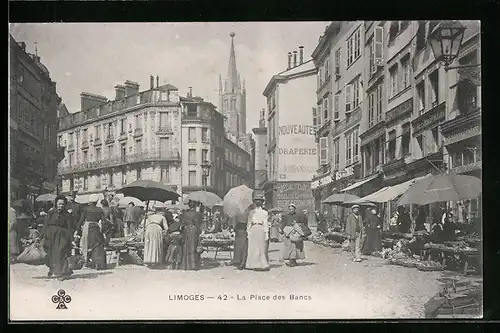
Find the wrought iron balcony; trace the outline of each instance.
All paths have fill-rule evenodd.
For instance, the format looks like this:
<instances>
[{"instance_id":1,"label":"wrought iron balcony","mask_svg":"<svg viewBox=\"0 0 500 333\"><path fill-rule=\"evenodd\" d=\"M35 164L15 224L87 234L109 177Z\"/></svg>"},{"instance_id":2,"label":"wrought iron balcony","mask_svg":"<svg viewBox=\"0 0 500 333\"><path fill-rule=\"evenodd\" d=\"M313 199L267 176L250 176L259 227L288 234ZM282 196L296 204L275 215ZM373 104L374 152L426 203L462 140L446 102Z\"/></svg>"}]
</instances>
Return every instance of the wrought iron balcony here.
<instances>
[{"instance_id":1,"label":"wrought iron balcony","mask_svg":"<svg viewBox=\"0 0 500 333\"><path fill-rule=\"evenodd\" d=\"M169 152L144 152L136 154L107 158L102 160L83 163L74 166L62 167L58 167L58 173L62 175L64 174L68 174L93 170L110 167L116 167L135 163L159 161L165 161L180 162L181 158L177 149Z\"/></svg>"},{"instance_id":2,"label":"wrought iron balcony","mask_svg":"<svg viewBox=\"0 0 500 333\"><path fill-rule=\"evenodd\" d=\"M115 140L113 135L108 135L106 138L105 142L106 144L110 144L114 142L114 140Z\"/></svg>"},{"instance_id":3,"label":"wrought iron balcony","mask_svg":"<svg viewBox=\"0 0 500 333\"><path fill-rule=\"evenodd\" d=\"M167 135L169 134L173 134L173 131L171 127L169 126L160 126L156 132L156 134L163 134Z\"/></svg>"}]
</instances>

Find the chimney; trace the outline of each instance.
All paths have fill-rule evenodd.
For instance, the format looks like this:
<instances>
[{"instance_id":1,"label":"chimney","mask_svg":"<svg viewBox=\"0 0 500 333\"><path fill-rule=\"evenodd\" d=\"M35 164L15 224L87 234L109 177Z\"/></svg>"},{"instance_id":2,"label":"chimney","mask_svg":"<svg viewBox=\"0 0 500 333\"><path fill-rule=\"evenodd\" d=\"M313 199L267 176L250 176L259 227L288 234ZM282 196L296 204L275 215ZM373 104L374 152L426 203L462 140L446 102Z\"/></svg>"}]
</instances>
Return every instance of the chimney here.
<instances>
[{"instance_id":1,"label":"chimney","mask_svg":"<svg viewBox=\"0 0 500 333\"><path fill-rule=\"evenodd\" d=\"M288 54L288 65L287 69L291 69L291 66L292 54L290 51Z\"/></svg>"},{"instance_id":2,"label":"chimney","mask_svg":"<svg viewBox=\"0 0 500 333\"><path fill-rule=\"evenodd\" d=\"M188 95L189 98L192 98L192 87L188 87L189 90Z\"/></svg>"},{"instance_id":3,"label":"chimney","mask_svg":"<svg viewBox=\"0 0 500 333\"><path fill-rule=\"evenodd\" d=\"M156 79L156 85L158 89L159 86L159 77L157 74Z\"/></svg>"},{"instance_id":4,"label":"chimney","mask_svg":"<svg viewBox=\"0 0 500 333\"><path fill-rule=\"evenodd\" d=\"M118 84L114 87L115 89L115 100L121 100L125 98L126 96L126 88L124 85Z\"/></svg>"},{"instance_id":5,"label":"chimney","mask_svg":"<svg viewBox=\"0 0 500 333\"><path fill-rule=\"evenodd\" d=\"M128 97L136 95L139 93L139 84L136 82L128 80L126 80L124 84L125 86L126 93L126 97Z\"/></svg>"},{"instance_id":6,"label":"chimney","mask_svg":"<svg viewBox=\"0 0 500 333\"><path fill-rule=\"evenodd\" d=\"M80 94L81 98L81 111L83 111L102 105L107 103L108 99L104 96L89 93L83 92Z\"/></svg>"},{"instance_id":7,"label":"chimney","mask_svg":"<svg viewBox=\"0 0 500 333\"><path fill-rule=\"evenodd\" d=\"M299 65L302 64L303 64L303 52L304 46L299 46Z\"/></svg>"},{"instance_id":8,"label":"chimney","mask_svg":"<svg viewBox=\"0 0 500 333\"><path fill-rule=\"evenodd\" d=\"M150 75L150 89L151 91L154 87L154 79L153 75Z\"/></svg>"},{"instance_id":9,"label":"chimney","mask_svg":"<svg viewBox=\"0 0 500 333\"><path fill-rule=\"evenodd\" d=\"M297 51L293 51L293 68L297 66Z\"/></svg>"}]
</instances>

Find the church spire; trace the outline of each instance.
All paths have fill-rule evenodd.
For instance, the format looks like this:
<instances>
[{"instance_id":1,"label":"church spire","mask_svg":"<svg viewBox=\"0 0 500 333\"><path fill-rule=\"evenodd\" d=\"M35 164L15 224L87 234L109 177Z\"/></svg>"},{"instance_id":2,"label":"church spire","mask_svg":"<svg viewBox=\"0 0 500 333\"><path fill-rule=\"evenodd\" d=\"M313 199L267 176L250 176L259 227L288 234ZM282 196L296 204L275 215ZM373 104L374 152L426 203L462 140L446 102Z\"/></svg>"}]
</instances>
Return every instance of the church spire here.
<instances>
[{"instance_id":1,"label":"church spire","mask_svg":"<svg viewBox=\"0 0 500 333\"><path fill-rule=\"evenodd\" d=\"M238 75L236 67L236 59L234 45L234 39L235 33L231 31L230 35L231 39L231 44L229 62L228 70L227 87L227 92L232 93L236 93L238 88Z\"/></svg>"},{"instance_id":2,"label":"church spire","mask_svg":"<svg viewBox=\"0 0 500 333\"><path fill-rule=\"evenodd\" d=\"M219 76L219 94L222 94L223 92L222 83L222 79L220 73Z\"/></svg>"}]
</instances>

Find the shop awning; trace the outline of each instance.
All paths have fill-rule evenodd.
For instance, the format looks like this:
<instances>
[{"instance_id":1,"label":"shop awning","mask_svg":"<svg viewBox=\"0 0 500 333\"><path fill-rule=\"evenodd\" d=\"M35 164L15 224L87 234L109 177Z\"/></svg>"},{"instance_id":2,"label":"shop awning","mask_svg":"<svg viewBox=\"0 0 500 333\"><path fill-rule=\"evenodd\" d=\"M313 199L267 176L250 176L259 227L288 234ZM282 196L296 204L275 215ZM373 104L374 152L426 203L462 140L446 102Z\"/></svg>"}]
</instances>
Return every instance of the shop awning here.
<instances>
[{"instance_id":1,"label":"shop awning","mask_svg":"<svg viewBox=\"0 0 500 333\"><path fill-rule=\"evenodd\" d=\"M382 188L382 189L376 192L359 199L355 201L355 203L372 202L377 202L379 203L391 201L395 199L407 191L410 186L415 182L424 178L431 176L430 174L422 177L418 177L406 182L392 186Z\"/></svg>"},{"instance_id":2,"label":"shop awning","mask_svg":"<svg viewBox=\"0 0 500 333\"><path fill-rule=\"evenodd\" d=\"M381 174L377 173L365 179L351 185L340 191L341 192L345 192L356 188L372 180L377 178Z\"/></svg>"}]
</instances>

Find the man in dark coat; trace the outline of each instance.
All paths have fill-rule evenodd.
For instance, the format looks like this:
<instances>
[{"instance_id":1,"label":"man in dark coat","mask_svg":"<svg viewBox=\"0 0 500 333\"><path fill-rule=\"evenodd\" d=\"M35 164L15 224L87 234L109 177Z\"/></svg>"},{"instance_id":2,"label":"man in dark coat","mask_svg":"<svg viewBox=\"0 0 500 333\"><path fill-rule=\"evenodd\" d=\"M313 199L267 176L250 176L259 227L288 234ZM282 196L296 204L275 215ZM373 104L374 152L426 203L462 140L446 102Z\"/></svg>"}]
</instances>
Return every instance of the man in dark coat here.
<instances>
[{"instance_id":1,"label":"man in dark coat","mask_svg":"<svg viewBox=\"0 0 500 333\"><path fill-rule=\"evenodd\" d=\"M351 212L347 218L346 225L346 231L349 236L351 248L353 253L353 260L356 262L361 262L361 241L363 238L363 224L361 216L359 213L359 205L353 205L351 208Z\"/></svg>"}]
</instances>

